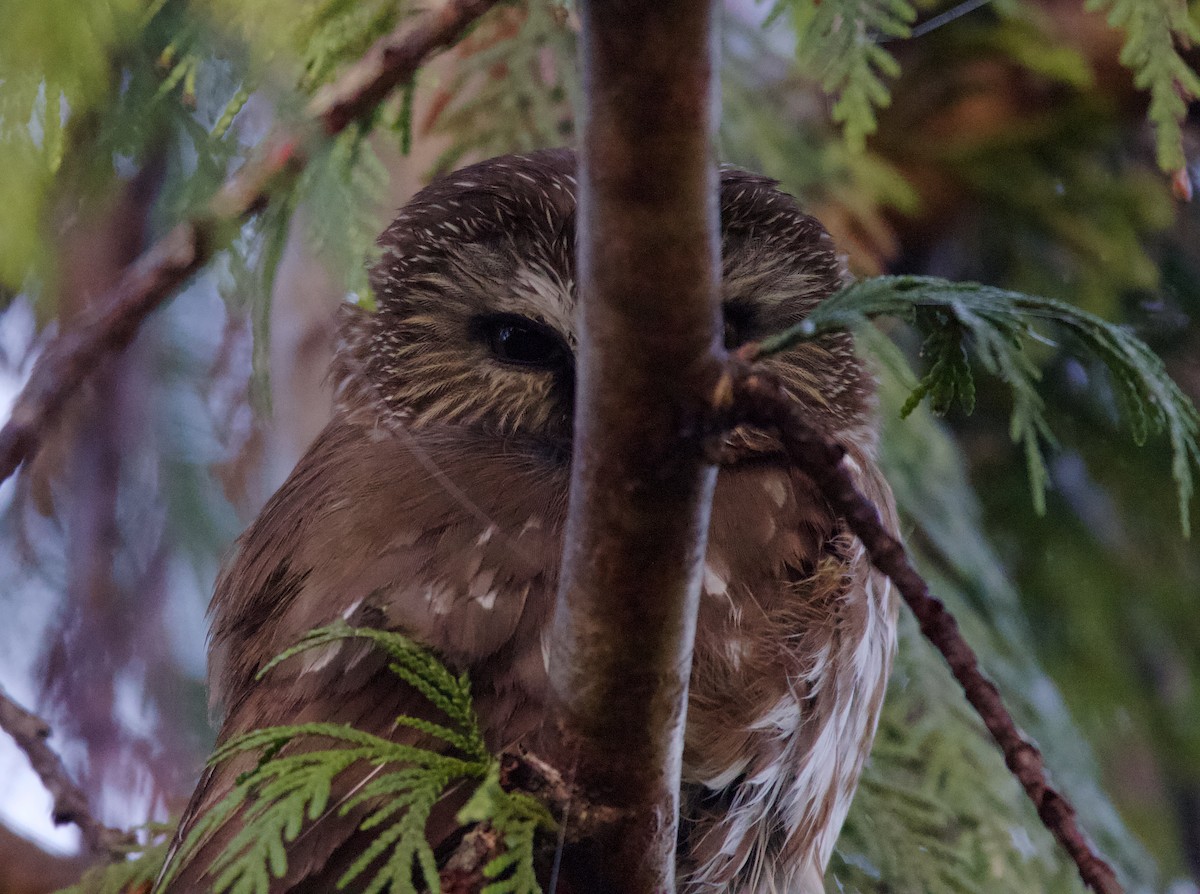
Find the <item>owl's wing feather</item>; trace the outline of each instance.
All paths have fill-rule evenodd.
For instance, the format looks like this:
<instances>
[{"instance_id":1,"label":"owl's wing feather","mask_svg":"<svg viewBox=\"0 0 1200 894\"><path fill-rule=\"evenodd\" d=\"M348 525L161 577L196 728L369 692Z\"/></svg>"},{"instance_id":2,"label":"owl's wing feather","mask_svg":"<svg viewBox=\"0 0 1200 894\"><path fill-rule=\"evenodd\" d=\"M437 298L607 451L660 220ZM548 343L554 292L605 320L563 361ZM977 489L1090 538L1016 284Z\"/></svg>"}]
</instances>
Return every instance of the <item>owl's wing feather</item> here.
<instances>
[{"instance_id":1,"label":"owl's wing feather","mask_svg":"<svg viewBox=\"0 0 1200 894\"><path fill-rule=\"evenodd\" d=\"M297 654L255 679L269 661L313 629L341 619L354 626L396 630L433 649L455 670L469 670L475 689L475 707L489 747L497 751L530 733L540 721L540 713L523 694L544 674L539 633L554 587L544 557L557 553L558 518L544 482L520 482L520 473L490 472L525 485L501 507L463 509L452 489L403 446L346 423L331 423L244 536L238 554L221 577L214 600L214 692L227 709L219 743L254 729L319 721L343 724L405 744L441 751L448 746L396 721L400 714L445 724L446 720L430 702L386 668L386 654L367 641L343 640ZM339 809L378 769L355 765L336 779L325 810L288 849L287 874L271 883L271 891L328 890L377 833L359 833L358 826L372 808L367 804L342 816ZM239 776L254 768L257 757L241 755L207 771L183 819L176 841L232 791ZM171 891L210 891L208 868L241 828L242 808L197 848L169 886ZM458 467L453 454L441 456L440 473L476 493L506 493L498 480L480 480L481 470ZM435 847L455 832L454 816L467 793L458 792L436 808L426 831ZM293 739L282 754L325 747L320 741ZM355 464L338 461L349 448L356 454Z\"/></svg>"}]
</instances>

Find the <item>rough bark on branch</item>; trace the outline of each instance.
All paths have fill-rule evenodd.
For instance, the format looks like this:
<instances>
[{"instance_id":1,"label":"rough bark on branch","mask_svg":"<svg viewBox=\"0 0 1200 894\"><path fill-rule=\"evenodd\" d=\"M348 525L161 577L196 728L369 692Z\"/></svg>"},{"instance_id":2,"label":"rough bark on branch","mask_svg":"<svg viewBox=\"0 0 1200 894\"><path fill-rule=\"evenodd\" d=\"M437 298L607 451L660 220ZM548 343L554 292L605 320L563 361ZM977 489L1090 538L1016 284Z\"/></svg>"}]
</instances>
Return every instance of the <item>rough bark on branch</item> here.
<instances>
[{"instance_id":1,"label":"rough bark on branch","mask_svg":"<svg viewBox=\"0 0 1200 894\"><path fill-rule=\"evenodd\" d=\"M114 858L122 856L121 846L133 844L133 838L126 833L104 826L91 814L86 797L74 782L59 757L46 743L52 731L45 721L15 702L0 687L0 727L10 735L26 755L32 767L53 799L52 818L56 824L73 823L79 828L88 850L94 854Z\"/></svg>"},{"instance_id":2,"label":"rough bark on branch","mask_svg":"<svg viewBox=\"0 0 1200 894\"><path fill-rule=\"evenodd\" d=\"M967 698L999 746L1009 768L1036 807L1039 817L1074 861L1083 881L1098 894L1121 894L1122 889L1112 868L1092 847L1075 821L1075 812L1069 801L1048 783L1041 751L1022 736L995 685L982 673L976 654L964 639L953 615L929 591L928 585L912 565L902 544L886 530L874 505L856 489L849 471L842 462L846 451L811 428L799 407L768 374L746 365L734 357L717 387L714 404L728 414L723 423L730 428L744 423L777 432L792 462L811 477L827 500L862 543L873 565L891 580L917 618L921 631L944 657Z\"/></svg>"},{"instance_id":3,"label":"rough bark on branch","mask_svg":"<svg viewBox=\"0 0 1200 894\"><path fill-rule=\"evenodd\" d=\"M394 87L409 80L429 55L454 43L478 17L496 4L497 0L450 0L441 7L406 21L375 44L365 57L317 94L310 105L308 126L272 136L264 147L222 186L205 215L180 223L124 271L117 285L73 329L58 336L40 357L27 384L19 396L9 421L0 432L0 482L8 478L19 465L36 454L46 429L55 422L67 400L105 355L122 349L131 341L144 319L211 258L218 245L214 237L218 224L235 222L261 209L269 200L269 192L278 181L299 171L305 163L304 147L323 133L332 136L371 112Z\"/></svg>"},{"instance_id":4,"label":"rough bark on branch","mask_svg":"<svg viewBox=\"0 0 1200 894\"><path fill-rule=\"evenodd\" d=\"M673 891L674 861L684 713L701 571L715 474L698 436L707 413L707 398L719 372L717 286L719 282L715 161L711 152L716 54L714 3L709 0L661 0L653 3L595 0L580 4L585 95L580 163L578 252L582 322L572 478L564 559L551 647L552 717L546 755L591 803L620 811L625 820L597 838L586 877L584 890Z\"/></svg>"}]
</instances>

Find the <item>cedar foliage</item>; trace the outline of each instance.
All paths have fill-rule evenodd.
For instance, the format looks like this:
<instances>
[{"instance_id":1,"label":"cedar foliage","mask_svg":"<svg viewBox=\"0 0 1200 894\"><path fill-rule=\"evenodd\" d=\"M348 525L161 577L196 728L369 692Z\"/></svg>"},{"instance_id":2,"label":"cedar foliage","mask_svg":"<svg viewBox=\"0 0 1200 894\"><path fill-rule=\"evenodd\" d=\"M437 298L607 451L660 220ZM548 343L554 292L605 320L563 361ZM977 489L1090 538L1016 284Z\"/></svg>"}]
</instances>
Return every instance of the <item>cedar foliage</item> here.
<instances>
[{"instance_id":1,"label":"cedar foliage","mask_svg":"<svg viewBox=\"0 0 1200 894\"><path fill-rule=\"evenodd\" d=\"M453 783L475 782L474 793L459 815L463 823L488 822L499 832L506 848L484 867L485 876L494 880L484 888L485 894L541 894L534 873L534 833L540 829L554 830L555 822L541 804L526 794L506 792L499 784L499 762L487 749L471 704L469 680L446 669L435 656L398 634L340 624L314 630L263 668L260 677L276 665L308 650L334 645L344 638L365 638L387 653L392 674L421 693L446 719L446 725L402 716L396 721L442 743L451 754L403 745L338 724L314 723L258 729L230 740L215 751L209 762L214 765L247 753L260 757L256 768L240 777L234 791L200 818L168 862L161 885L168 885L175 872L209 836L238 814L242 827L212 865L214 894L267 894L271 878L286 873L286 846L329 809L345 815L366 804L370 810L358 826L364 831L377 830L374 841L338 880L338 887L366 879L365 894L387 891L417 894L414 877L432 894L440 889L435 853L425 838L425 827L434 805ZM379 768L351 796L331 805L330 794L335 777L361 763ZM309 750L290 751L288 744L329 743Z\"/></svg>"},{"instance_id":2,"label":"cedar foliage","mask_svg":"<svg viewBox=\"0 0 1200 894\"><path fill-rule=\"evenodd\" d=\"M898 269L972 279L1057 300L1038 305L1057 322L1080 321L1086 337L1134 341L1067 305L1130 324L1168 356L1196 346L1196 211L1174 208L1158 169L1182 166L1188 101L1198 90L1186 55L1198 25L1184 0L1087 0L1120 29L1121 59L1149 100L1153 153L1140 140L1141 115L1105 74L1103 53L1054 26L1062 5L1006 0L909 42L910 27L954 5L930 0L779 0L766 27L728 15L721 150L726 159L777 177L828 224L861 272ZM1164 526L1165 468L1173 467L1184 513L1196 418L1176 399L1150 400L1147 422L1164 421L1174 458L1157 439L1136 455L1110 437L1120 410L1138 406L1137 392L1097 377L1104 359L1070 359L1054 345L1026 342L1014 358L1027 398L1014 402L963 358L963 319L938 302L958 286L917 280L896 310L926 331L926 357L909 329L862 330L860 344L880 365L884 460L923 571L958 615L971 641L1132 890L1154 890L1187 872L1182 813L1134 797L1118 783L1131 753L1180 798L1200 790L1200 670L1193 593L1200 590L1200 559ZM0 6L0 194L7 216L0 237L1 294L33 303L41 322L54 318L54 224L64 205L106 192L131 170L161 156L168 171L153 220L157 229L200 205L260 136L264 104L284 118L411 7L383 0L52 1ZM385 142L404 150L430 126L451 137L443 168L468 157L569 142L576 80L570 4L528 0L504 5L480 23L456 55L448 83L423 79L322 151L299 180L282 186L268 211L233 235L214 276L231 312L252 318L258 395L266 366L270 291L295 208L310 207L306 237L361 300L367 301L362 262L384 220L373 203L386 174L375 152ZM907 624L877 745L830 870L831 891L1072 891L1080 887L935 658ZM208 464L216 449L171 454L167 512L209 566L233 527ZM191 398L203 364L184 362L161 399ZM1048 486L1044 520L1030 512L1019 475ZM1134 372L1169 389L1152 357L1138 348ZM929 393L944 419L919 406L900 419L914 388ZM1009 411L1022 418L1023 451L1007 448ZM1032 409L1055 421L1057 450L1049 447ZM431 96L429 121L413 121L413 94ZM999 331L1021 335L1026 319L1002 311ZM270 846L245 865L247 879L269 868ZM18 502L5 507L6 532L25 525ZM867 296L887 283L868 280L849 295ZM833 94L828 117L815 86ZM495 809L475 803L469 820Z\"/></svg>"}]
</instances>

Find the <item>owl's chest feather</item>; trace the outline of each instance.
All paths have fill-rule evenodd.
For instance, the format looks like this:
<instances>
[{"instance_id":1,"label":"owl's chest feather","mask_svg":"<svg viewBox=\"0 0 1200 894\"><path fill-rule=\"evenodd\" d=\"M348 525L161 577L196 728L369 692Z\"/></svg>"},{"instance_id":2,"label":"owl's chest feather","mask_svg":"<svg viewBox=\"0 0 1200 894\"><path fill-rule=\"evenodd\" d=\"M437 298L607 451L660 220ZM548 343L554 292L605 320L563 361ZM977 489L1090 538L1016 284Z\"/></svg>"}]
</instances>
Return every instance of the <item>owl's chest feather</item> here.
<instances>
[{"instance_id":1,"label":"owl's chest feather","mask_svg":"<svg viewBox=\"0 0 1200 894\"><path fill-rule=\"evenodd\" d=\"M685 877L694 890L718 883L749 891L771 884L793 891L803 878L820 879L847 810L874 733L894 646L894 609L885 585L872 573L860 546L826 510L810 481L782 470L763 468L722 473L714 506L714 521L708 549L690 695L684 777L690 833Z\"/></svg>"},{"instance_id":2,"label":"owl's chest feather","mask_svg":"<svg viewBox=\"0 0 1200 894\"><path fill-rule=\"evenodd\" d=\"M874 731L893 644L893 612L853 538L844 533L807 480L776 465L723 468L718 480L702 585L684 757L684 834L680 868L695 885L716 884L754 891L749 879L771 877L781 882L822 871L841 823ZM493 749L538 744L548 687L546 639L553 610L567 485L518 463L498 477L464 456L459 468L443 457L441 471L457 484L458 498L422 467L397 476L391 468L343 482L324 513L309 513L289 539L277 537L269 524L251 534L228 582L228 593L261 594L262 612L279 620L271 642L255 642L258 651L237 650L241 627L218 625L218 635L242 661L232 669L249 674L309 628L340 618L401 628L471 673L478 714ZM327 692L335 718L354 679L336 659L297 666L294 686L281 679L273 704L285 713L292 691L307 701ZM281 593L269 571L285 566L297 574L296 592Z\"/></svg>"}]
</instances>

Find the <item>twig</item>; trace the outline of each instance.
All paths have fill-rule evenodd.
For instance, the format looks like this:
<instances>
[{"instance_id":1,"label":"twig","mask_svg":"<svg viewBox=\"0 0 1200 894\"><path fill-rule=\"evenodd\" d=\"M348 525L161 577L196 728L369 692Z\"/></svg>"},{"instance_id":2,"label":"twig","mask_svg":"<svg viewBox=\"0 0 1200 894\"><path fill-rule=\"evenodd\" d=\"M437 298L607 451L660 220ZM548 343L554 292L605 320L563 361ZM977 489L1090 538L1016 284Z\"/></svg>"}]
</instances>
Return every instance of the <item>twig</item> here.
<instances>
[{"instance_id":1,"label":"twig","mask_svg":"<svg viewBox=\"0 0 1200 894\"><path fill-rule=\"evenodd\" d=\"M470 25L496 4L497 0L449 0L445 5L405 24L375 44L363 58L340 75L337 81L318 90L308 108L311 117L322 122L328 135L336 134L353 121L365 117L396 87L410 80L426 57L435 50L449 47L458 41Z\"/></svg>"},{"instance_id":2,"label":"twig","mask_svg":"<svg viewBox=\"0 0 1200 894\"><path fill-rule=\"evenodd\" d=\"M310 104L308 124L270 138L265 146L227 181L210 204L207 214L182 222L126 269L115 287L68 332L61 333L44 351L16 402L9 421L0 432L0 482L8 478L22 462L30 459L38 451L44 434L89 373L108 353L122 349L130 342L145 318L212 257L218 245L218 225L235 222L265 207L273 186L302 169L308 156L304 149L323 135L336 135L352 122L369 114L394 87L412 78L421 63L434 52L452 44L480 16L499 0L450 0L442 7L409 20L376 43L362 60L345 71L338 80L319 91Z\"/></svg>"},{"instance_id":3,"label":"twig","mask_svg":"<svg viewBox=\"0 0 1200 894\"><path fill-rule=\"evenodd\" d=\"M715 405L727 414L727 427L745 424L777 431L792 461L816 483L822 494L862 543L875 568L888 576L916 616L923 634L943 655L969 701L1001 749L1007 765L1035 805L1040 819L1073 859L1084 882L1099 894L1121 894L1122 888L1109 864L1093 849L1077 825L1073 806L1047 782L1042 754L1018 730L995 685L983 675L974 652L962 636L955 619L940 600L930 594L927 584L913 567L902 544L883 526L876 507L857 490L843 460L845 449L811 429L799 407L769 375L733 358L717 389Z\"/></svg>"},{"instance_id":4,"label":"twig","mask_svg":"<svg viewBox=\"0 0 1200 894\"><path fill-rule=\"evenodd\" d=\"M528 750L522 748L520 753L506 752L500 756L500 784L504 791L525 793L537 799L559 823L563 836L557 841L584 842L612 835L625 819L623 811L592 803L571 785L554 766ZM476 894L489 882L483 870L491 861L502 853L504 844L495 828L488 823L481 823L468 830L439 873L443 894Z\"/></svg>"},{"instance_id":5,"label":"twig","mask_svg":"<svg viewBox=\"0 0 1200 894\"><path fill-rule=\"evenodd\" d=\"M46 741L52 732L49 725L39 717L16 703L0 687L0 725L14 740L26 755L32 767L53 799L52 818L56 824L73 823L80 829L84 842L92 853L115 859L124 857L124 848L134 843L133 835L104 826L91 815L85 794L75 785L62 761Z\"/></svg>"},{"instance_id":6,"label":"twig","mask_svg":"<svg viewBox=\"0 0 1200 894\"><path fill-rule=\"evenodd\" d=\"M479 823L467 832L439 873L441 894L476 894L489 882L483 869L502 852L502 842L498 831L489 823Z\"/></svg>"},{"instance_id":7,"label":"twig","mask_svg":"<svg viewBox=\"0 0 1200 894\"><path fill-rule=\"evenodd\" d=\"M114 288L80 316L79 323L53 340L45 349L14 406L10 419L0 432L0 482L10 476L21 463L34 455L48 426L56 420L66 402L107 353L119 350L130 342L147 315L200 265L205 249L200 226L191 222L179 225L127 268Z\"/></svg>"}]
</instances>

